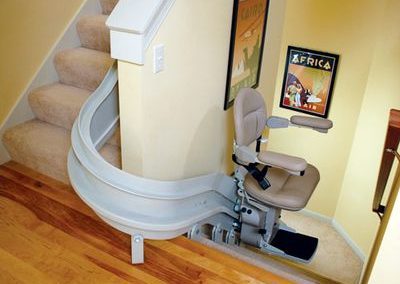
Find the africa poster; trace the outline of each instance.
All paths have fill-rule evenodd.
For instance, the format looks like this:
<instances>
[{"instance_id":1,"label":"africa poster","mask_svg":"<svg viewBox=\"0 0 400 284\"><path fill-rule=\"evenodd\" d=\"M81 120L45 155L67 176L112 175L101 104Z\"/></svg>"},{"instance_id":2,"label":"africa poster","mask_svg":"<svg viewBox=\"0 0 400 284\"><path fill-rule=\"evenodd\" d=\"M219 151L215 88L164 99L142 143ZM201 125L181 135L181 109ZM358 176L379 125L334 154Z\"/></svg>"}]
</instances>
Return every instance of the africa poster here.
<instances>
[{"instance_id":1,"label":"africa poster","mask_svg":"<svg viewBox=\"0 0 400 284\"><path fill-rule=\"evenodd\" d=\"M337 55L289 46L287 55L287 59L281 97L280 106L286 108L320 117L326 118L328 113L337 66L339 56Z\"/></svg>"},{"instance_id":2,"label":"africa poster","mask_svg":"<svg viewBox=\"0 0 400 284\"><path fill-rule=\"evenodd\" d=\"M232 31L228 72L225 102L225 109L232 105L235 98L240 89L244 87L257 87L259 79L264 42L269 0L235 0L232 25Z\"/></svg>"}]
</instances>

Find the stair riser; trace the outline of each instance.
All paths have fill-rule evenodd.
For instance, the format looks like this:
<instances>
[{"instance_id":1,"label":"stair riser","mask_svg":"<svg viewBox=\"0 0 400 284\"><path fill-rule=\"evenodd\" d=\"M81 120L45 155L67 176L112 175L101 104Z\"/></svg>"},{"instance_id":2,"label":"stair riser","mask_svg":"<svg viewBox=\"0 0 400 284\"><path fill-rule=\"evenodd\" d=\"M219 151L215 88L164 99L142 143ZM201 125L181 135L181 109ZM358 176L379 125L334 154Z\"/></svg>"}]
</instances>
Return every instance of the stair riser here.
<instances>
[{"instance_id":1,"label":"stair riser","mask_svg":"<svg viewBox=\"0 0 400 284\"><path fill-rule=\"evenodd\" d=\"M110 53L110 33L108 27L104 24L108 16L101 15L96 16L90 16L82 18L77 24L77 31L81 41L81 45L86 48L97 50Z\"/></svg>"}]
</instances>

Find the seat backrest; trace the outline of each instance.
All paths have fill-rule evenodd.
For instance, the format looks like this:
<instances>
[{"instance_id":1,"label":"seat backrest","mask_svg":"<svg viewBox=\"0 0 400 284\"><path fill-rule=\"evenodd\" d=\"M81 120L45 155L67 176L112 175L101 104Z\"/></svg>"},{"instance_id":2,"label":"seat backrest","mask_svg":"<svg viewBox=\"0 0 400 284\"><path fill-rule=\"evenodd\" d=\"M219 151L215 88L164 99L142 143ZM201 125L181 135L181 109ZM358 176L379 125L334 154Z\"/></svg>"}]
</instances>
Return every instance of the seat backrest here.
<instances>
[{"instance_id":1,"label":"seat backrest","mask_svg":"<svg viewBox=\"0 0 400 284\"><path fill-rule=\"evenodd\" d=\"M259 138L262 134L265 127L267 115L264 100L261 94L255 90L250 88L242 88L239 92L235 100L234 105L234 113L235 135L235 141L238 146L248 146Z\"/></svg>"}]
</instances>

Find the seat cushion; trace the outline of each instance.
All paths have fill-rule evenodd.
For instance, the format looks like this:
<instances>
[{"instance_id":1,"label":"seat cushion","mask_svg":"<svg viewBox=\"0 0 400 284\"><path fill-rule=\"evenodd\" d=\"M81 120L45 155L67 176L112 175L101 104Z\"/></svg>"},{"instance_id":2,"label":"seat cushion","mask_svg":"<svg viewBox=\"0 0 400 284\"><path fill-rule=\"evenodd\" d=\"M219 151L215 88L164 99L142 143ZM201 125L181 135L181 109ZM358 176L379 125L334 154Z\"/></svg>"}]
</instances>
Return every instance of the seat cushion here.
<instances>
[{"instance_id":1,"label":"seat cushion","mask_svg":"<svg viewBox=\"0 0 400 284\"><path fill-rule=\"evenodd\" d=\"M276 168L270 168L268 171L267 178L271 185L268 189L262 190L257 181L249 174L246 175L244 186L249 195L265 205L288 210L295 211L303 209L306 205L318 183L320 178L318 170L312 165L308 164L303 176L292 175L284 170Z\"/></svg>"}]
</instances>

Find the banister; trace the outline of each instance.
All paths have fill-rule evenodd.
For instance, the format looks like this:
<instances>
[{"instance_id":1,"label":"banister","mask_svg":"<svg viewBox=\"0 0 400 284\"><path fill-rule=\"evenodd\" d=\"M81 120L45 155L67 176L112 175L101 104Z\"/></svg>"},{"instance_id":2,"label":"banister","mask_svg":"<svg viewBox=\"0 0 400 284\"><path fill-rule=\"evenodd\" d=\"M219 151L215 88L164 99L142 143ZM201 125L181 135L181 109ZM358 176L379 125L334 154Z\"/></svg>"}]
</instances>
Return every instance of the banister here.
<instances>
[{"instance_id":1,"label":"banister","mask_svg":"<svg viewBox=\"0 0 400 284\"><path fill-rule=\"evenodd\" d=\"M381 205L382 200L387 183L395 157L399 158L398 157L397 149L399 145L400 139L400 110L391 109L388 126L382 157L375 194L373 202L373 212L377 213L381 218L385 211L385 206Z\"/></svg>"}]
</instances>

